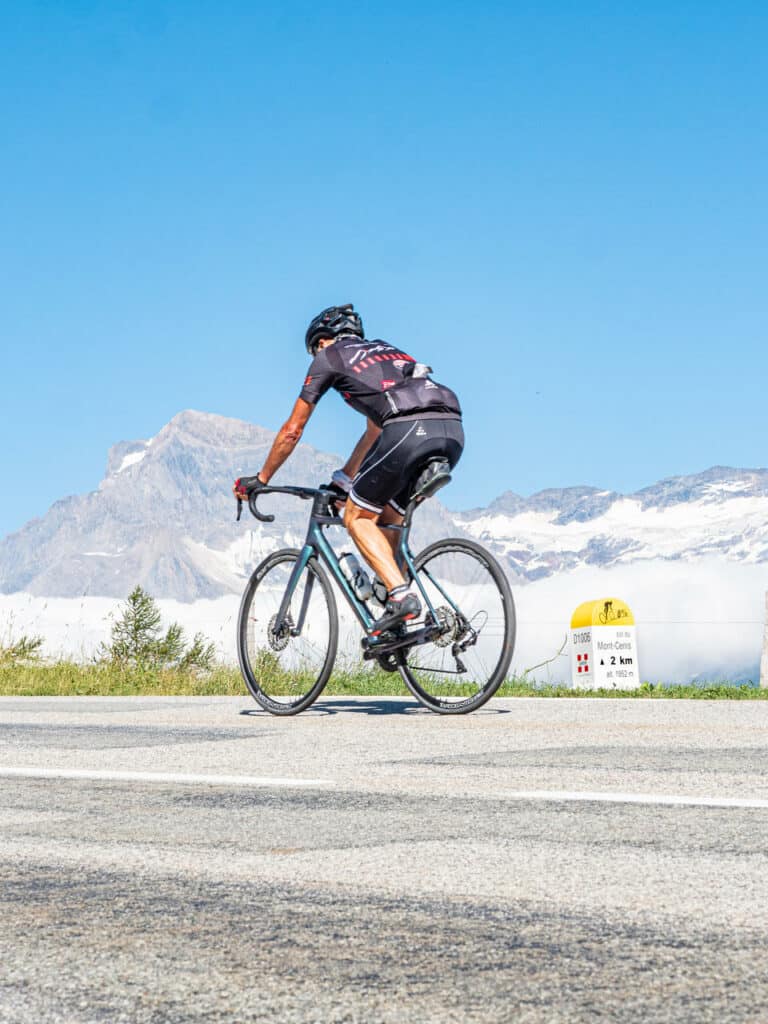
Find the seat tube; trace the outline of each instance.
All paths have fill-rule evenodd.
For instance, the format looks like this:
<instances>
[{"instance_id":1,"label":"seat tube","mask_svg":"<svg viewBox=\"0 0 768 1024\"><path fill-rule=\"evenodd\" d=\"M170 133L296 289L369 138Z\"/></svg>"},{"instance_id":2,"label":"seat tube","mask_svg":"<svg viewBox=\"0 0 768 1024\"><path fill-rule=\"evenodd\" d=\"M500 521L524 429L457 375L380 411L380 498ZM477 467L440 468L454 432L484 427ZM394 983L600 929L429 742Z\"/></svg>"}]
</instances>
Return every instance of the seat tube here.
<instances>
[{"instance_id":1,"label":"seat tube","mask_svg":"<svg viewBox=\"0 0 768 1024\"><path fill-rule=\"evenodd\" d=\"M425 588L416 569L411 551L408 543L409 538L412 510L412 506L409 505L400 535L399 548L399 552L426 604L431 614L436 618L436 612Z\"/></svg>"}]
</instances>

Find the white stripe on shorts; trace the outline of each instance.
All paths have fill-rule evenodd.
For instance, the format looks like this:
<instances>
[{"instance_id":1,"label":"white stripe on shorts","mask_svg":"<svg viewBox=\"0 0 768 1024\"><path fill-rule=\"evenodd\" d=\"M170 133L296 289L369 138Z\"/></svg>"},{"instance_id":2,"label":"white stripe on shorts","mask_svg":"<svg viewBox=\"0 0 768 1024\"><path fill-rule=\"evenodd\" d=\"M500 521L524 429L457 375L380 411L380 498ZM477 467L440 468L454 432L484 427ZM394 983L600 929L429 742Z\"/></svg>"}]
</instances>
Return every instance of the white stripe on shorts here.
<instances>
[{"instance_id":1,"label":"white stripe on shorts","mask_svg":"<svg viewBox=\"0 0 768 1024\"><path fill-rule=\"evenodd\" d=\"M369 466L362 472L358 473L354 479L353 486L364 476L383 461L398 447L406 440L419 424L420 420L413 423L411 428L401 439L379 458L376 462Z\"/></svg>"},{"instance_id":2,"label":"white stripe on shorts","mask_svg":"<svg viewBox=\"0 0 768 1024\"><path fill-rule=\"evenodd\" d=\"M357 495L354 490L350 490L349 497L356 505L370 511L380 514L383 510L383 506L376 506Z\"/></svg>"}]
</instances>

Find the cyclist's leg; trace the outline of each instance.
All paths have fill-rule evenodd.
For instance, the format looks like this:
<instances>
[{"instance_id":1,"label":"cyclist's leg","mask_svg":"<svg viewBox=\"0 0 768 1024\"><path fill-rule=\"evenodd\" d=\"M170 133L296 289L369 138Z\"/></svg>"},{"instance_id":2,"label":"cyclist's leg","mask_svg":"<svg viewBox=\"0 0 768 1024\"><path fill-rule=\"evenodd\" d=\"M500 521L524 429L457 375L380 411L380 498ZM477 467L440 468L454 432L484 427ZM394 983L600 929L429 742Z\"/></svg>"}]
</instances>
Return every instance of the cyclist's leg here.
<instances>
[{"instance_id":1,"label":"cyclist's leg","mask_svg":"<svg viewBox=\"0 0 768 1024\"><path fill-rule=\"evenodd\" d=\"M388 506L389 499L401 488L409 441L417 430L417 422L410 421L403 423L393 422L385 426L374 447L369 451L353 481L346 504L345 525L363 556L389 590L404 585L404 579L394 560L395 547L398 538L397 531L383 530L379 526L396 520L396 514Z\"/></svg>"},{"instance_id":2,"label":"cyclist's leg","mask_svg":"<svg viewBox=\"0 0 768 1024\"><path fill-rule=\"evenodd\" d=\"M388 589L384 615L374 624L373 635L394 628L401 623L418 617L422 608L418 597L408 591L408 584L393 556L398 539L396 531L383 531L378 528L386 507L388 521L401 522L408 501L415 476L430 457L437 455L446 457L452 466L459 460L463 446L463 433L460 421L427 418L392 422L385 426L374 451L367 456L354 480L350 491L345 519L350 533L364 556Z\"/></svg>"},{"instance_id":3,"label":"cyclist's leg","mask_svg":"<svg viewBox=\"0 0 768 1024\"><path fill-rule=\"evenodd\" d=\"M383 511L362 507L351 496L346 505L344 520L347 529L355 544L369 565L384 583L389 591L405 585L405 581L395 561L393 548L388 535L391 531L384 531L379 528L378 521Z\"/></svg>"},{"instance_id":4,"label":"cyclist's leg","mask_svg":"<svg viewBox=\"0 0 768 1024\"><path fill-rule=\"evenodd\" d=\"M401 526L404 518L404 513L394 507L393 502L390 501L384 508L378 520L379 526ZM391 529L381 530L390 545L395 558L396 556L401 534L396 530Z\"/></svg>"}]
</instances>

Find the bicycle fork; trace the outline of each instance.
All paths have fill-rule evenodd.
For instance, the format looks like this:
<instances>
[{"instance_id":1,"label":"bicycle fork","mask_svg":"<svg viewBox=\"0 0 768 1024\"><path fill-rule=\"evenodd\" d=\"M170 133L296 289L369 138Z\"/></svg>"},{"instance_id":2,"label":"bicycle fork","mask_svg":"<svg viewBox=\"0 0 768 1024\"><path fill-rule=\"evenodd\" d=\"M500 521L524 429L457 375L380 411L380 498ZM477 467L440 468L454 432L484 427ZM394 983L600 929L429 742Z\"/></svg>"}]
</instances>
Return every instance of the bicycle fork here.
<instances>
[{"instance_id":1,"label":"bicycle fork","mask_svg":"<svg viewBox=\"0 0 768 1024\"><path fill-rule=\"evenodd\" d=\"M271 631L275 637L282 636L286 621L290 622L289 610L292 598L300 577L307 568L313 550L309 545L305 545L296 561L290 577ZM305 622L315 578L313 573L308 572L301 604L298 621L290 625L289 630L291 636L298 637L301 633Z\"/></svg>"}]
</instances>

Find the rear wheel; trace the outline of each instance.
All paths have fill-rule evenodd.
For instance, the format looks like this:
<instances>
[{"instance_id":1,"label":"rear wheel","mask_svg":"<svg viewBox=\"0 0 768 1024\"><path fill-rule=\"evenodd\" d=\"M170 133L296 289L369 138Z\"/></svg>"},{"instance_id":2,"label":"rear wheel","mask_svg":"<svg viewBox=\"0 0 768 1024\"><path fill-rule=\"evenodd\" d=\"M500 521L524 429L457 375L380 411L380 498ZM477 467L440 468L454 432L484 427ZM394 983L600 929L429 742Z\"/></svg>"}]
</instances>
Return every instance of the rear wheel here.
<instances>
[{"instance_id":1,"label":"rear wheel","mask_svg":"<svg viewBox=\"0 0 768 1024\"><path fill-rule=\"evenodd\" d=\"M399 670L404 681L414 695L429 708L439 713L454 714L468 713L483 705L496 691L505 679L514 651L516 621L513 597L505 574L495 559L480 545L468 540L441 540L422 551L415 560L419 578L430 600L435 616L426 607L424 625L436 625L439 630L433 640L399 653Z\"/></svg>"},{"instance_id":2,"label":"rear wheel","mask_svg":"<svg viewBox=\"0 0 768 1024\"><path fill-rule=\"evenodd\" d=\"M307 708L323 690L331 673L336 655L338 636L338 619L335 601L327 576L315 559L311 558L299 579L282 623L278 624L278 614L292 573L301 554L297 549L284 549L271 555L260 564L250 578L241 603L238 625L238 654L242 675L250 693L263 708L276 715L293 715Z\"/></svg>"}]
</instances>

